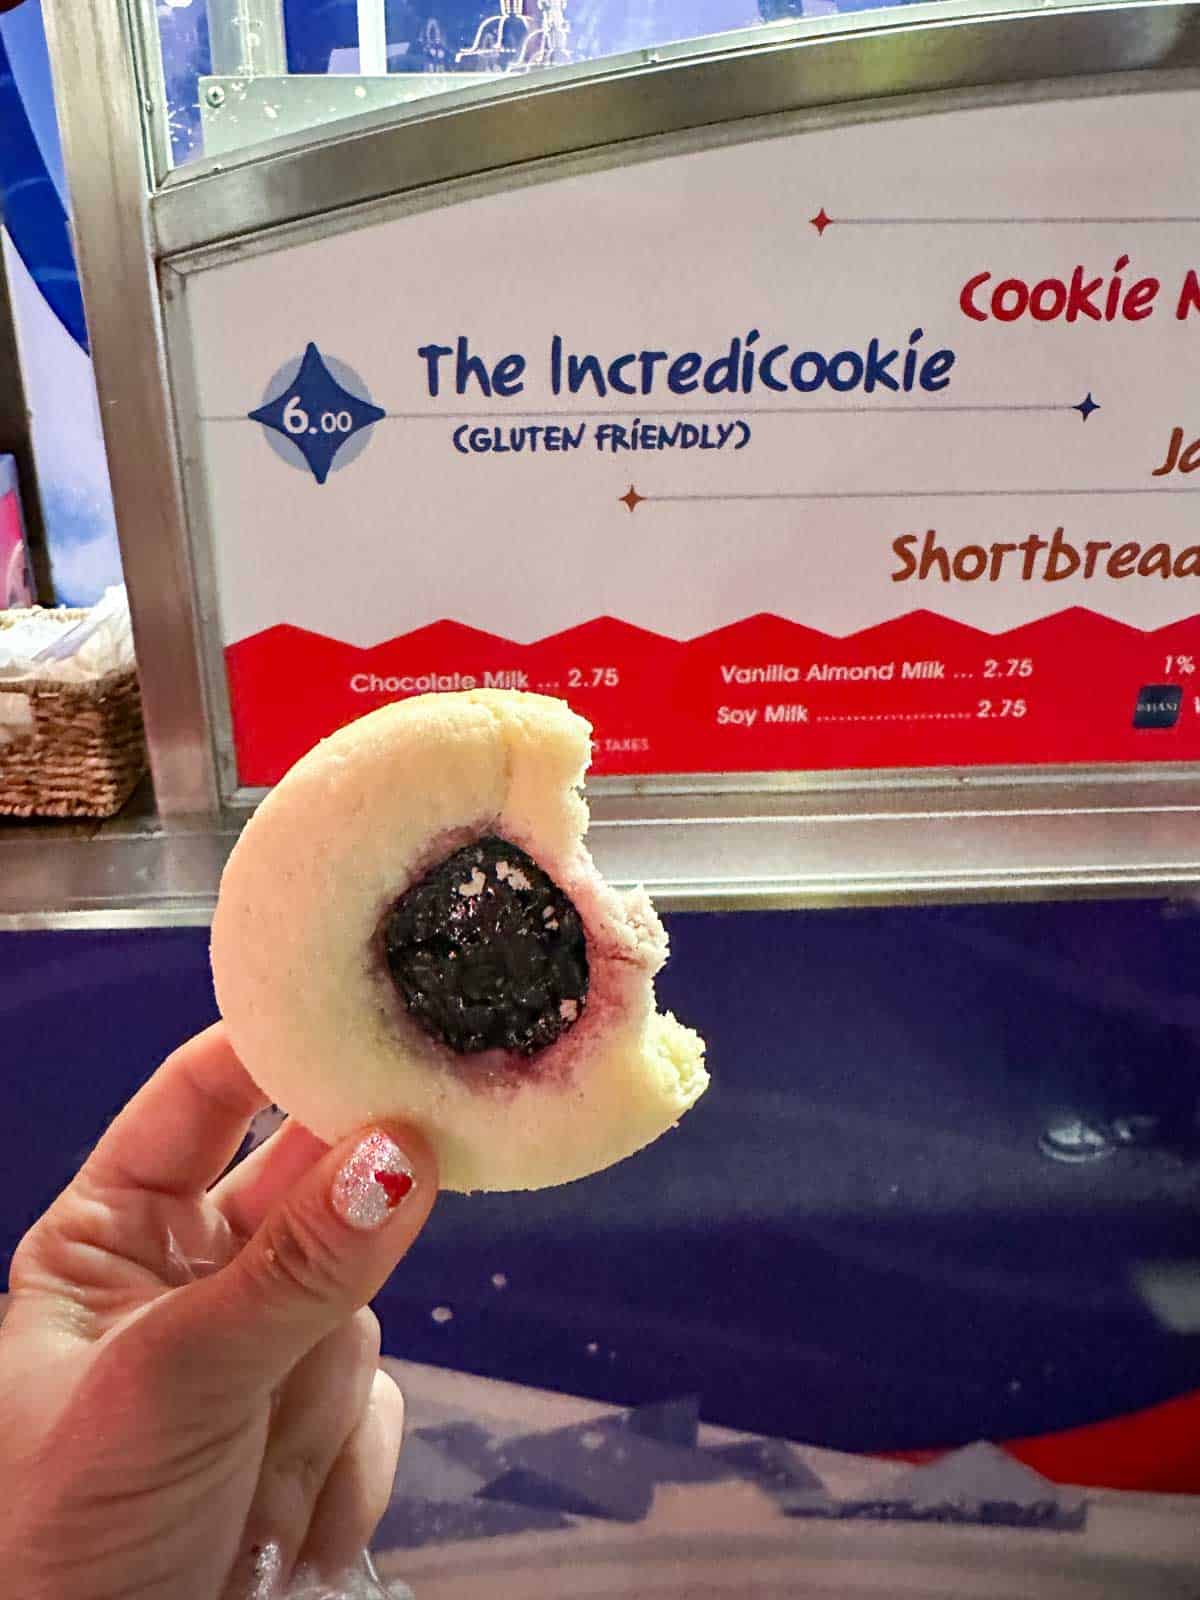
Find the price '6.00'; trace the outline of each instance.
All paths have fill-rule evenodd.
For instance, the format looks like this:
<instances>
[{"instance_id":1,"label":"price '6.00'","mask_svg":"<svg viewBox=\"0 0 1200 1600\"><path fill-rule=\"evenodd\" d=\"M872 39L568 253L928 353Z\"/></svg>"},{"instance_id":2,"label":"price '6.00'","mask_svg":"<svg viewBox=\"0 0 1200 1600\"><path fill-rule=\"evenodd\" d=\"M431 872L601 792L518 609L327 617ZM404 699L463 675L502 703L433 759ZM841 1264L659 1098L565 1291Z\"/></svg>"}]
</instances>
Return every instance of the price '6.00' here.
<instances>
[{"instance_id":1,"label":"price '6.00'","mask_svg":"<svg viewBox=\"0 0 1200 1600\"><path fill-rule=\"evenodd\" d=\"M283 425L289 434L296 435L320 432L331 435L337 433L349 434L353 427L353 420L348 410L324 411L318 414L316 424L301 404L299 395L295 394L287 401L282 414Z\"/></svg>"}]
</instances>

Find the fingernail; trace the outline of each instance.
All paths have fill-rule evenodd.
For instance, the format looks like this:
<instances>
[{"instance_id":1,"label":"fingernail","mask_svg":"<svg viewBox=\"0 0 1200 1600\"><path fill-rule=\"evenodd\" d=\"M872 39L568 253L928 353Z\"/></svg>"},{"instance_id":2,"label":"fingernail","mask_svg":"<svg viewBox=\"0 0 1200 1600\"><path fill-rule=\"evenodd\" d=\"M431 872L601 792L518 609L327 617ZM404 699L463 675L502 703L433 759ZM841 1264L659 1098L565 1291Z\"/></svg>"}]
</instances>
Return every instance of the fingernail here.
<instances>
[{"instance_id":1,"label":"fingernail","mask_svg":"<svg viewBox=\"0 0 1200 1600\"><path fill-rule=\"evenodd\" d=\"M415 1179L409 1162L395 1142L382 1131L373 1131L361 1140L334 1180L331 1201L334 1211L348 1226L368 1232L379 1227L415 1187Z\"/></svg>"},{"instance_id":2,"label":"fingernail","mask_svg":"<svg viewBox=\"0 0 1200 1600\"><path fill-rule=\"evenodd\" d=\"M253 1587L249 1600L277 1600L282 1572L282 1552L278 1543L273 1541L263 1546L255 1546L251 1552L253 1563Z\"/></svg>"}]
</instances>

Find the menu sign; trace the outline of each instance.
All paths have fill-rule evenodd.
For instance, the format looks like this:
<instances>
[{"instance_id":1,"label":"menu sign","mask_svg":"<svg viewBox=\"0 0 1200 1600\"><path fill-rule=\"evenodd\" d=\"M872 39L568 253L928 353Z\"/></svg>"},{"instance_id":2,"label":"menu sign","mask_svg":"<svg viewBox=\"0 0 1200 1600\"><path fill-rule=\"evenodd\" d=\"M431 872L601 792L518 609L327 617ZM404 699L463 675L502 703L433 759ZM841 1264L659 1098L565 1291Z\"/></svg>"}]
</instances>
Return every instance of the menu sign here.
<instances>
[{"instance_id":1,"label":"menu sign","mask_svg":"<svg viewBox=\"0 0 1200 1600\"><path fill-rule=\"evenodd\" d=\"M420 692L494 685L562 694L595 724L597 774L1151 762L1200 758L1200 438L1200 219L1192 137L1200 96L1179 92L965 110L759 139L468 198L187 273L185 298L196 390L181 405L197 422L240 781L267 785L320 736L377 705Z\"/></svg>"}]
</instances>

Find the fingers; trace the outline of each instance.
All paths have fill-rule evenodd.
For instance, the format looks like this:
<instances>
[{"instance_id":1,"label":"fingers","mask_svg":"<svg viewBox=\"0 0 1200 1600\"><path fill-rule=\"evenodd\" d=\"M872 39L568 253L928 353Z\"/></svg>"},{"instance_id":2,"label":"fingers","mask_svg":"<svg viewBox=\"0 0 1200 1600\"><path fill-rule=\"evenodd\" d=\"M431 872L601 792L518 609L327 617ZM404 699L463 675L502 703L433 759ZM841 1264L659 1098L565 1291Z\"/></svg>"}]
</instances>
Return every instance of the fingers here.
<instances>
[{"instance_id":1,"label":"fingers","mask_svg":"<svg viewBox=\"0 0 1200 1600\"><path fill-rule=\"evenodd\" d=\"M147 1190L181 1196L200 1194L220 1175L238 1149L252 1116L268 1103L237 1058L221 1024L216 1024L177 1049L117 1116L84 1165L80 1177L98 1187Z\"/></svg>"},{"instance_id":2,"label":"fingers","mask_svg":"<svg viewBox=\"0 0 1200 1600\"><path fill-rule=\"evenodd\" d=\"M405 1408L400 1390L387 1373L377 1369L366 1408L333 1467L317 1503L298 1564L301 1569L314 1568L327 1583L333 1583L354 1566L362 1550L368 1547L389 1502L401 1449Z\"/></svg>"},{"instance_id":3,"label":"fingers","mask_svg":"<svg viewBox=\"0 0 1200 1600\"><path fill-rule=\"evenodd\" d=\"M204 1368L207 1383L274 1390L310 1349L376 1294L422 1229L437 1192L436 1163L426 1143L414 1129L388 1125L350 1136L320 1159L281 1201L277 1202L238 1255L220 1271L178 1290L164 1305L156 1334L177 1360L193 1358Z\"/></svg>"},{"instance_id":4,"label":"fingers","mask_svg":"<svg viewBox=\"0 0 1200 1600\"><path fill-rule=\"evenodd\" d=\"M245 1239L256 1231L269 1211L330 1148L300 1124L290 1120L209 1190L209 1199L222 1213L236 1234Z\"/></svg>"},{"instance_id":5,"label":"fingers","mask_svg":"<svg viewBox=\"0 0 1200 1600\"><path fill-rule=\"evenodd\" d=\"M246 1524L240 1568L248 1573L255 1562L253 1552L274 1544L279 1548L283 1574L290 1574L305 1543L315 1511L336 1461L367 1411L379 1355L379 1323L372 1312L364 1309L320 1342L291 1372L279 1395Z\"/></svg>"}]
</instances>

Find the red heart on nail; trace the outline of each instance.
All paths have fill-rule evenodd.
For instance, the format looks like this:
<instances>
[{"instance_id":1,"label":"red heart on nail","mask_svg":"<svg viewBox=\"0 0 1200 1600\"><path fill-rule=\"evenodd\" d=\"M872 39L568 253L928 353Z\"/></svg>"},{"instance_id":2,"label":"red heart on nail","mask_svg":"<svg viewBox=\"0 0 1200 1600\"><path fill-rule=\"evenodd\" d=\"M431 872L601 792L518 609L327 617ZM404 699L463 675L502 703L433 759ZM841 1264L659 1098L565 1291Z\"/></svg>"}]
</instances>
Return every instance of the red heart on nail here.
<instances>
[{"instance_id":1,"label":"red heart on nail","mask_svg":"<svg viewBox=\"0 0 1200 1600\"><path fill-rule=\"evenodd\" d=\"M396 1173L379 1169L373 1173L374 1180L384 1189L390 1210L399 1204L413 1188L414 1182L412 1175L406 1172Z\"/></svg>"}]
</instances>

